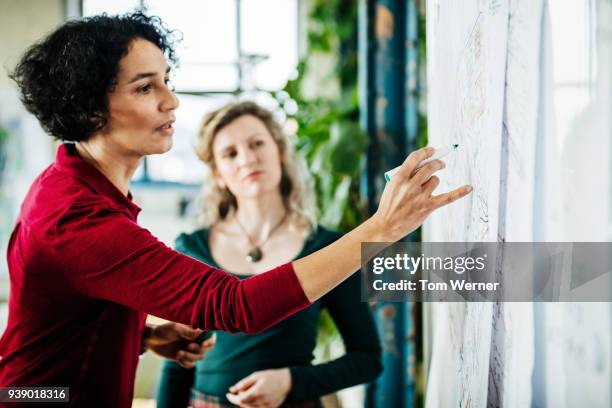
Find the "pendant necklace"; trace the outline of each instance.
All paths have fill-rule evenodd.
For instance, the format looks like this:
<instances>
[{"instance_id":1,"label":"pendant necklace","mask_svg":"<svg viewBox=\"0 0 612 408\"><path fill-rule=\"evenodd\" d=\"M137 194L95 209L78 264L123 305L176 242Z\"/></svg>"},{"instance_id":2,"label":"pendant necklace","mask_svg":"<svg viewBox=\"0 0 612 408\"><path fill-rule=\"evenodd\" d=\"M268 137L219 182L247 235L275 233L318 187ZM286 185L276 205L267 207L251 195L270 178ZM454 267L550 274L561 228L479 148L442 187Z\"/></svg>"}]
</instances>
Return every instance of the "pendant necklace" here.
<instances>
[{"instance_id":1,"label":"pendant necklace","mask_svg":"<svg viewBox=\"0 0 612 408\"><path fill-rule=\"evenodd\" d=\"M270 231L267 236L263 241L258 244L255 243L242 225L239 221L237 216L235 217L237 224L248 240L252 247L247 254L246 258L249 262L254 263L259 262L263 257L263 253L261 248L269 239L278 228L282 225L286 218L289 212L285 212L284 216L280 220Z\"/></svg>"}]
</instances>

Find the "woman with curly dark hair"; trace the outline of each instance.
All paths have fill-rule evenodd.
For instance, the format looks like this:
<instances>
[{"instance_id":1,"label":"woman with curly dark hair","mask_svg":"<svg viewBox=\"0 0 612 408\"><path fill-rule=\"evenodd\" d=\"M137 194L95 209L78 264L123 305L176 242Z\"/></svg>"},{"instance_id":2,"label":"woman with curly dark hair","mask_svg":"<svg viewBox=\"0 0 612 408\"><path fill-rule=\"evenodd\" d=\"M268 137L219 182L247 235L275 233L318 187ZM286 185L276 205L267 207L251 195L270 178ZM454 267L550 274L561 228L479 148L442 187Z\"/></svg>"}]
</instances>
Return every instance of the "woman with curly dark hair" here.
<instances>
[{"instance_id":1,"label":"woman with curly dark hair","mask_svg":"<svg viewBox=\"0 0 612 408\"><path fill-rule=\"evenodd\" d=\"M444 165L436 160L414 173L419 163L433 154L433 148L412 153L384 192L378 210L370 219L332 244L301 259L280 266L265 273L242 280L168 248L136 223L139 209L132 201L128 182L145 155L168 152L172 144L174 114L179 102L168 84L169 62L174 62L172 36L159 19L138 13L121 16L100 16L66 23L27 51L11 76L20 87L23 103L49 134L63 141L55 161L35 179L26 197L9 241L7 254L11 285L7 328L0 341L0 386L68 386L70 401L75 406L131 407L134 377L139 354L144 347L191 367L209 346L187 342L201 332L175 323L154 327L145 325L146 313L205 330L257 333L315 302L360 267L360 246L362 241L394 242L417 228L431 211L470 192L467 186L441 196L431 196L438 182L433 173Z\"/></svg>"}]
</instances>

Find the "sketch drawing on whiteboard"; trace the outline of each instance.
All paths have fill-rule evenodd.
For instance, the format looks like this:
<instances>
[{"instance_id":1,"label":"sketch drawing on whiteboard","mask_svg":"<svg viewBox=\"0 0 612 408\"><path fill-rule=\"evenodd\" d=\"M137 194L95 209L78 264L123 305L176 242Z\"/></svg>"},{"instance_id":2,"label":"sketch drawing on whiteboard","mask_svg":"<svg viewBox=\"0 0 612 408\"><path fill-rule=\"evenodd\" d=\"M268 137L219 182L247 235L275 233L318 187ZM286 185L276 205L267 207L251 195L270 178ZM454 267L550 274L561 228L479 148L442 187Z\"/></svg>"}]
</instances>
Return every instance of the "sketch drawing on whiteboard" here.
<instances>
[{"instance_id":1,"label":"sketch drawing on whiteboard","mask_svg":"<svg viewBox=\"0 0 612 408\"><path fill-rule=\"evenodd\" d=\"M458 143L460 147L456 155L448 160L448 167L453 169L452 175L447 173L442 181L443 188L450 190L460 182L469 183L475 187L474 192L461 204L448 209L451 219L456 221L447 229L443 240L465 242L486 241L491 235L489 220L489 200L491 188L490 183L497 185L497 180L491 180L491 173L482 169L482 165L488 162L487 146L483 141L486 137L486 117L488 110L488 96L487 88L489 84L486 75L488 63L487 49L483 45L483 12L477 15L459 58L455 72L456 78L452 104L453 108L450 131L446 137L448 143Z\"/></svg>"}]
</instances>

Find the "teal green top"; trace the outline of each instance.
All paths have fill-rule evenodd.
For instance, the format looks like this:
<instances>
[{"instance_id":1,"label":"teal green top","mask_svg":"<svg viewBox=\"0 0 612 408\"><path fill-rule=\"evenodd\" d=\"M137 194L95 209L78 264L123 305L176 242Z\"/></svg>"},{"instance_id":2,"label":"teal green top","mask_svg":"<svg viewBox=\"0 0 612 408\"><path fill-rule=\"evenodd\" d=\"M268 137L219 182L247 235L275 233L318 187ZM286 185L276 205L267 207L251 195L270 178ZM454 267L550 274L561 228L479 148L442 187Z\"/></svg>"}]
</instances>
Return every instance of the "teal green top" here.
<instances>
[{"instance_id":1,"label":"teal green top","mask_svg":"<svg viewBox=\"0 0 612 408\"><path fill-rule=\"evenodd\" d=\"M172 361L166 361L163 366L158 394L158 408L188 407L191 387L204 393L219 396L224 402L229 387L253 372L266 369L289 367L291 372L293 387L287 401L308 401L350 386L374 380L382 371L380 342L368 304L361 301L360 274L356 273L336 288L309 307L293 315L262 333L251 335L240 333L231 334L218 331L216 344L193 369L186 369ZM322 364L312 365L313 351L316 345L318 321L322 308L326 308L335 322L344 342L346 353L338 359ZM190 234L183 234L178 237L175 247L178 251L218 268L210 252L208 229L203 229ZM341 236L319 226L307 239L302 250L296 259L306 256L330 244ZM249 276L234 274L242 280Z\"/></svg>"}]
</instances>

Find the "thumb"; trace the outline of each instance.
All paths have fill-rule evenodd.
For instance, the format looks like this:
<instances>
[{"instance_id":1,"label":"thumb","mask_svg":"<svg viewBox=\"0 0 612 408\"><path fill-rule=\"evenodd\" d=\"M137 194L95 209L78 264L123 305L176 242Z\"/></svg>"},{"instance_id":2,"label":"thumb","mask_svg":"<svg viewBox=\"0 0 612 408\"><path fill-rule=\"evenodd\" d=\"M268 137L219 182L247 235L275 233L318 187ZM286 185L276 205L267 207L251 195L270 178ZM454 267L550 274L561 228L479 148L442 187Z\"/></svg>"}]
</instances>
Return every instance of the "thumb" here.
<instances>
[{"instance_id":1,"label":"thumb","mask_svg":"<svg viewBox=\"0 0 612 408\"><path fill-rule=\"evenodd\" d=\"M257 377L254 373L244 378L229 388L230 392L236 394L244 391L251 387L257 381Z\"/></svg>"},{"instance_id":2,"label":"thumb","mask_svg":"<svg viewBox=\"0 0 612 408\"><path fill-rule=\"evenodd\" d=\"M176 332L180 335L179 336L185 339L192 340L198 337L203 331L203 330L198 329L194 329L186 325L181 324L177 324L176 328Z\"/></svg>"}]
</instances>

